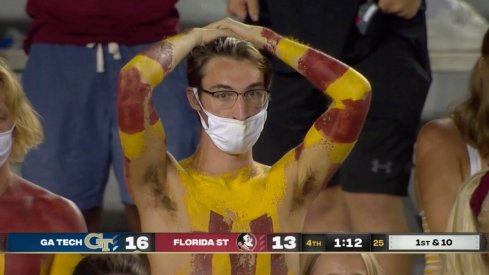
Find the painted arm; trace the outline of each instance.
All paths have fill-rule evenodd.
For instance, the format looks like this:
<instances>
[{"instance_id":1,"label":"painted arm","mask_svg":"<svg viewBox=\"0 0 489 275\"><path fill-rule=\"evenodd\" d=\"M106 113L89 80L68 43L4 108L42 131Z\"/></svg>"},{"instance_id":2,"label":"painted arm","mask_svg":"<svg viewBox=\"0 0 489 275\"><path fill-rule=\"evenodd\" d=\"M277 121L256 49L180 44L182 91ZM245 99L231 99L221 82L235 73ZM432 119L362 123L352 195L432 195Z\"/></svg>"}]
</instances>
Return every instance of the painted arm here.
<instances>
[{"instance_id":1,"label":"painted arm","mask_svg":"<svg viewBox=\"0 0 489 275\"><path fill-rule=\"evenodd\" d=\"M167 162L165 134L163 125L152 104L151 97L153 90L195 46L212 40L227 33L221 30L193 29L187 32L167 38L154 44L146 50L137 55L122 68L119 75L117 104L119 131L124 158L125 176L129 189L137 203L141 191L141 184L154 189L166 181ZM140 201L148 201L143 197Z\"/></svg>"},{"instance_id":2,"label":"painted arm","mask_svg":"<svg viewBox=\"0 0 489 275\"><path fill-rule=\"evenodd\" d=\"M269 29L257 26L246 25L228 18L214 23L209 26L216 28L230 29L240 37L249 41L260 48L265 49L295 69L327 96L331 98L332 102L328 110L319 117L306 135L304 143L282 158L277 165L285 165L291 158L295 158L297 166L297 175L293 175L290 171L294 170L291 166L286 169L291 177L297 177L298 187L295 193L299 196L305 193L312 194L320 188L326 179L330 177L347 156L353 147L363 126L370 105L371 89L369 82L360 74L345 64L319 51L298 42L283 37Z\"/></svg>"},{"instance_id":3,"label":"painted arm","mask_svg":"<svg viewBox=\"0 0 489 275\"><path fill-rule=\"evenodd\" d=\"M330 178L349 154L357 140L368 112L371 98L371 88L369 82L359 73L347 65L324 53L292 40L282 37L267 29L263 29L262 36L267 38L266 49L275 55L284 62L295 69L327 96L331 98L332 102L329 107L315 122L306 135L303 143L294 150L294 157L297 161L297 176L298 188L295 193L298 197L315 195L325 181Z\"/></svg>"}]
</instances>

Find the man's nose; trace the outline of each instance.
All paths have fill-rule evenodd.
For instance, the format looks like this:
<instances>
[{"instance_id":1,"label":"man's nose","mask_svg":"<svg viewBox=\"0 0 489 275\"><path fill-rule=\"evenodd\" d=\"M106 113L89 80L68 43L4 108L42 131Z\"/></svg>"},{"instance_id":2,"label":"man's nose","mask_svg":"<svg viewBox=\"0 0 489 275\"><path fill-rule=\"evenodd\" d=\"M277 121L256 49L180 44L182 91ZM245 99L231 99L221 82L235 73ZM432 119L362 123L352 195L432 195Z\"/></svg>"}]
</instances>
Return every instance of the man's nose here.
<instances>
[{"instance_id":1,"label":"man's nose","mask_svg":"<svg viewBox=\"0 0 489 275\"><path fill-rule=\"evenodd\" d=\"M240 95L237 99L234 105L233 106L233 118L239 120L244 120L249 117L248 116L247 105L245 101L244 102L244 97Z\"/></svg>"}]
</instances>

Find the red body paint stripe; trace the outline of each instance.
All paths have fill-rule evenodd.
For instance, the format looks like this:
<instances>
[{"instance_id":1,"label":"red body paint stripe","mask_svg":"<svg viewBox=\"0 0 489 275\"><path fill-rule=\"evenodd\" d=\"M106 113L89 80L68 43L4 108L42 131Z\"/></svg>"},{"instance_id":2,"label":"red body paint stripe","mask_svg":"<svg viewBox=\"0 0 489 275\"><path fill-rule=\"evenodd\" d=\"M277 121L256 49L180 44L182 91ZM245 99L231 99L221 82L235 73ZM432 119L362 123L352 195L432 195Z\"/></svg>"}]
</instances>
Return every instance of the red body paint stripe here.
<instances>
[{"instance_id":1,"label":"red body paint stripe","mask_svg":"<svg viewBox=\"0 0 489 275\"><path fill-rule=\"evenodd\" d=\"M250 223L250 228L253 233L268 234L273 233L273 223L271 217L267 216L264 214ZM288 269L286 265L285 259L285 255L281 254L271 254L271 275L282 275L288 273Z\"/></svg>"},{"instance_id":2,"label":"red body paint stripe","mask_svg":"<svg viewBox=\"0 0 489 275\"><path fill-rule=\"evenodd\" d=\"M359 135L366 117L370 102L370 93L366 99L354 101L352 100L347 100L341 101L345 104L345 109L332 108L327 111L317 119L314 125L319 131L321 131L334 142L343 143L350 143L356 141Z\"/></svg>"},{"instance_id":3,"label":"red body paint stripe","mask_svg":"<svg viewBox=\"0 0 489 275\"><path fill-rule=\"evenodd\" d=\"M300 157L304 148L304 143L302 143L296 147L295 150L295 160L299 160Z\"/></svg>"},{"instance_id":4,"label":"red body paint stripe","mask_svg":"<svg viewBox=\"0 0 489 275\"><path fill-rule=\"evenodd\" d=\"M195 254L194 256L193 254L192 265L192 270L191 275L212 275L212 254Z\"/></svg>"},{"instance_id":5,"label":"red body paint stripe","mask_svg":"<svg viewBox=\"0 0 489 275\"><path fill-rule=\"evenodd\" d=\"M270 217L265 214L250 222L250 228L252 233L268 234L273 233L273 225L271 217Z\"/></svg>"},{"instance_id":6,"label":"red body paint stripe","mask_svg":"<svg viewBox=\"0 0 489 275\"><path fill-rule=\"evenodd\" d=\"M230 256L231 270L231 275L240 275L244 274L249 275L255 275L256 273L256 255L254 254L231 254Z\"/></svg>"},{"instance_id":7,"label":"red body paint stripe","mask_svg":"<svg viewBox=\"0 0 489 275\"><path fill-rule=\"evenodd\" d=\"M223 216L219 214L212 211L210 211L209 224L209 232L212 233L230 233L231 231L232 226L232 222L228 223L225 221Z\"/></svg>"},{"instance_id":8,"label":"red body paint stripe","mask_svg":"<svg viewBox=\"0 0 489 275\"><path fill-rule=\"evenodd\" d=\"M299 60L298 63L298 69L314 86L322 91L326 89L330 84L340 77L347 71L348 67L340 62L331 58L327 57L323 54L319 52L309 48Z\"/></svg>"},{"instance_id":9,"label":"red body paint stripe","mask_svg":"<svg viewBox=\"0 0 489 275\"><path fill-rule=\"evenodd\" d=\"M134 68L122 72L124 75L119 78L119 92L117 104L118 104L118 111L119 127L121 131L129 134L133 134L144 130L144 103L146 98L150 96L151 92L151 88L149 84L144 84L138 71ZM158 119L157 114L152 104L148 101L150 125L154 124Z\"/></svg>"},{"instance_id":10,"label":"red body paint stripe","mask_svg":"<svg viewBox=\"0 0 489 275\"><path fill-rule=\"evenodd\" d=\"M265 28L264 27L261 33L262 37L266 38L267 42L266 46L265 47L268 51L273 52L275 52L276 48L276 47L278 43L282 37L269 29Z\"/></svg>"},{"instance_id":11,"label":"red body paint stripe","mask_svg":"<svg viewBox=\"0 0 489 275\"><path fill-rule=\"evenodd\" d=\"M197 254L193 255L193 259L192 263L193 267L192 275L205 274L212 274L212 254ZM231 233L232 224L233 223L229 224L225 221L223 216L212 211L211 210L209 218L209 228L208 232L213 233Z\"/></svg>"}]
</instances>

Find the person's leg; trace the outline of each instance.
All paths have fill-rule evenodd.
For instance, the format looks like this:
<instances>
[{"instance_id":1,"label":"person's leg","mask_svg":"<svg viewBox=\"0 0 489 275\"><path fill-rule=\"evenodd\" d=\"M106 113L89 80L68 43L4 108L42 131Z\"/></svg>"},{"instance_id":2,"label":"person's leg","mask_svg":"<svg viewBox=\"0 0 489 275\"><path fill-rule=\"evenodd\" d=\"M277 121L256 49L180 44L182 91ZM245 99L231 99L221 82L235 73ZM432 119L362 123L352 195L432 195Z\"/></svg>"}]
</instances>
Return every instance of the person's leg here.
<instances>
[{"instance_id":1,"label":"person's leg","mask_svg":"<svg viewBox=\"0 0 489 275\"><path fill-rule=\"evenodd\" d=\"M340 185L335 185L327 188L321 191L309 207L305 221L303 231L306 232L321 232L352 231L352 225L350 220L348 206L346 203L345 197Z\"/></svg>"},{"instance_id":2,"label":"person's leg","mask_svg":"<svg viewBox=\"0 0 489 275\"><path fill-rule=\"evenodd\" d=\"M342 179L343 192L348 209L348 214L351 220L351 232L369 232L373 233L380 232L408 232L408 227L403 206L402 199L407 193L407 186L410 171L409 167L411 162L414 131L405 131L404 127L395 121L391 120L367 120L361 136L356 146L342 168ZM406 275L410 274L412 265L410 256L403 254L379 254L377 258L387 274L395 274Z\"/></svg>"},{"instance_id":3,"label":"person's leg","mask_svg":"<svg viewBox=\"0 0 489 275\"><path fill-rule=\"evenodd\" d=\"M21 170L24 177L31 181L73 201L83 211L89 230L98 230L104 189L107 179L110 159L108 150L109 136L106 131L110 128L110 113L107 107L109 93L102 74L95 73L95 49L88 49L82 46L66 46L37 44L32 47L27 65L22 80L27 96L41 116L45 134L45 141L39 148L30 152L26 157Z\"/></svg>"},{"instance_id":4,"label":"person's leg","mask_svg":"<svg viewBox=\"0 0 489 275\"><path fill-rule=\"evenodd\" d=\"M352 222L352 231L357 232L383 232L408 232L409 230L405 215L402 200L403 197L383 194L367 193L355 193L345 192L345 198L351 210L349 212ZM377 254L376 257L386 274L410 275L412 268L412 260L410 255L404 254Z\"/></svg>"}]
</instances>

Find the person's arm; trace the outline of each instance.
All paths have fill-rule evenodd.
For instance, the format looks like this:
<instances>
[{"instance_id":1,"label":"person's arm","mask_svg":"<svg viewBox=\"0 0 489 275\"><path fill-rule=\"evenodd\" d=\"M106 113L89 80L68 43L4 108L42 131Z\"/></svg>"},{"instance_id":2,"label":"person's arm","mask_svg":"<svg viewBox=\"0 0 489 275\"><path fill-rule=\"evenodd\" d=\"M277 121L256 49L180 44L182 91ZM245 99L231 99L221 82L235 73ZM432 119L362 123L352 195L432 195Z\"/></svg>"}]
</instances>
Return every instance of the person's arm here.
<instances>
[{"instance_id":1,"label":"person's arm","mask_svg":"<svg viewBox=\"0 0 489 275\"><path fill-rule=\"evenodd\" d=\"M454 127L440 121L430 122L423 126L419 133L415 147L415 183L417 198L421 208L424 212L430 231L435 232L445 232L448 219L450 213L455 199L456 194L463 180L462 168L462 164L456 152L458 147L453 138L453 131L446 127Z\"/></svg>"},{"instance_id":2,"label":"person's arm","mask_svg":"<svg viewBox=\"0 0 489 275\"><path fill-rule=\"evenodd\" d=\"M146 50L137 55L122 68L119 75L117 104L118 112L118 122L121 144L125 160L125 176L130 191L139 207L144 203L151 203L147 198L147 194L152 193L144 190L157 190L166 182L167 166L169 162L166 154L167 148L165 138L166 137L162 123L155 110L151 100L153 90L195 46L208 42L227 33L221 30L209 30L198 28L165 39L154 44Z\"/></svg>"},{"instance_id":3,"label":"person's arm","mask_svg":"<svg viewBox=\"0 0 489 275\"><path fill-rule=\"evenodd\" d=\"M300 43L284 37L266 28L255 26L246 25L230 19L225 19L210 25L217 28L228 28L241 37L270 52L295 69L327 96L333 99L330 107L317 119L308 132L303 143L280 160L278 165L288 165L287 172L291 177L297 177L289 181L298 183L295 192L296 196L315 195L326 179L333 175L338 166L343 162L353 147L363 126L370 105L371 89L369 82L360 74L345 64L319 51Z\"/></svg>"}]
</instances>

